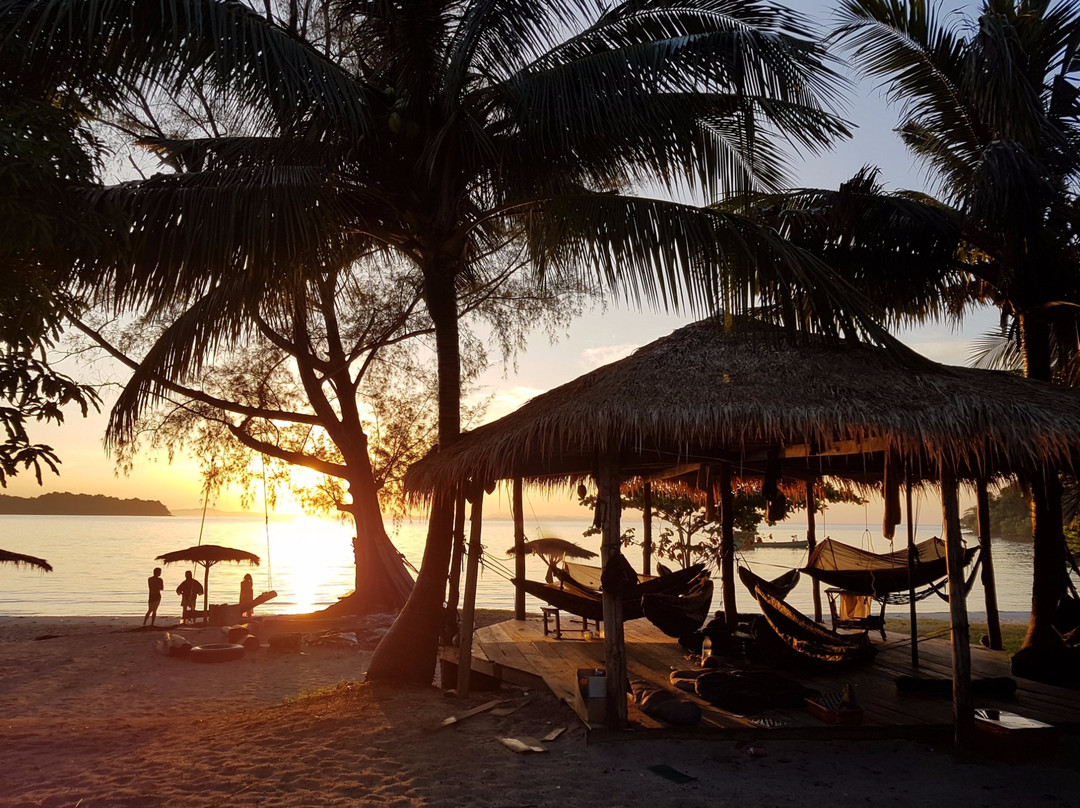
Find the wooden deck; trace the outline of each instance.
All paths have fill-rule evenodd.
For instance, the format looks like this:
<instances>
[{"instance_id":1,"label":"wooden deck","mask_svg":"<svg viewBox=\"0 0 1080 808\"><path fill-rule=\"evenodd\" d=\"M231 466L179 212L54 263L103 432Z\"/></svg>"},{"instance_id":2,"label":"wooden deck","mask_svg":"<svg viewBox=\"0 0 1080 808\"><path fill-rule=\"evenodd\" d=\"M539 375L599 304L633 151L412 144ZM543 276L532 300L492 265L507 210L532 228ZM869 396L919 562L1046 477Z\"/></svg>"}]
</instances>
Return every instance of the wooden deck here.
<instances>
[{"instance_id":1,"label":"wooden deck","mask_svg":"<svg viewBox=\"0 0 1080 808\"><path fill-rule=\"evenodd\" d=\"M951 678L951 653L947 639L924 639L919 644L920 664L917 669L911 666L909 640L878 643L879 653L872 664L837 671L784 673L802 684L826 694L840 691L845 684L853 684L864 715L860 726L841 726L824 723L804 709L776 709L746 717L723 711L686 693L703 707L704 718L694 730L675 732L631 708L630 721L636 729L678 735L716 733L729 737L761 737L763 733L794 737L951 737L953 716L951 698L899 693L894 682L899 675ZM604 642L602 638L579 639L580 634L567 634L560 640L544 635L541 618L531 617L524 621L507 621L479 629L475 635L472 670L501 681L531 687L546 686L560 699L575 707L576 669L604 667ZM684 649L643 619L626 623L625 634L630 680L642 679L670 691L669 671L693 667ZM976 698L976 707L1006 710L1060 727L1080 728L1080 695L1078 691L1017 679L1019 689L1013 699ZM1005 653L972 647L973 678L1009 676L1009 663ZM755 665L727 656L723 661L741 669L754 669ZM445 649L443 661L456 665L456 649Z\"/></svg>"}]
</instances>

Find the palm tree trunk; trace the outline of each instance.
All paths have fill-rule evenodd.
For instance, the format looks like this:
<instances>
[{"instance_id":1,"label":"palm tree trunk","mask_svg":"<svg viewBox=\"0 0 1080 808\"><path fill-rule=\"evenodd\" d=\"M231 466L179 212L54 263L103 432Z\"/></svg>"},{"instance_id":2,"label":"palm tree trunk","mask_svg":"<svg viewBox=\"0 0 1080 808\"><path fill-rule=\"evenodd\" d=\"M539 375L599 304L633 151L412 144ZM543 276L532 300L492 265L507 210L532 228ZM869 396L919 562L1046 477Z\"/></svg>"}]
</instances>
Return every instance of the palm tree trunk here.
<instances>
[{"instance_id":1,"label":"palm tree trunk","mask_svg":"<svg viewBox=\"0 0 1080 808\"><path fill-rule=\"evenodd\" d=\"M430 685L434 676L443 605L453 542L454 497L451 492L436 493L431 509L422 566L409 600L395 622L375 650L367 674L368 681L391 681L414 684ZM454 276L448 267L435 266L425 273L425 299L435 330L438 372L439 448L447 448L456 441L460 433L460 346Z\"/></svg>"},{"instance_id":2,"label":"palm tree trunk","mask_svg":"<svg viewBox=\"0 0 1080 808\"><path fill-rule=\"evenodd\" d=\"M1058 681L1076 675L1075 657L1069 650L1053 625L1058 604L1066 585L1065 547L1061 511L1062 486L1056 469L1046 468L1034 472L1031 483L1032 501L1033 566L1032 609L1027 634L1021 649L1013 656L1012 669L1016 675L1043 681ZM1019 318L1025 363L1025 376L1050 382L1052 373L1049 323L1039 317L1025 315Z\"/></svg>"}]
</instances>

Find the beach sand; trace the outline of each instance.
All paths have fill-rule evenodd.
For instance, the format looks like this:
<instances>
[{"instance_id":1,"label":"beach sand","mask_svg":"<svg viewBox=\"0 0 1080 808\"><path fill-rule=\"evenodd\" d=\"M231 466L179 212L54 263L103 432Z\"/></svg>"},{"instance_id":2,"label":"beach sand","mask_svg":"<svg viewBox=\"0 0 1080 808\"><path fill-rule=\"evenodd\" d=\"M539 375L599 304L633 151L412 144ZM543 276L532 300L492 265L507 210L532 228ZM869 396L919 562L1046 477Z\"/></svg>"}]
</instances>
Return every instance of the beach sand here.
<instances>
[{"instance_id":1,"label":"beach sand","mask_svg":"<svg viewBox=\"0 0 1080 808\"><path fill-rule=\"evenodd\" d=\"M0 808L80 806L283 806L468 806L478 808L649 806L769 807L962 805L966 807L1078 804L1079 739L1066 736L1054 761L1017 765L983 761L959 763L947 750L909 741L831 742L764 739L765 757L748 757L744 743L727 740L641 740L632 735L587 744L585 730L571 710L546 692L506 689L455 700L434 687L377 687L361 682L374 640L361 631L361 648L304 645L303 653L276 653L263 648L235 662L202 665L156 653L152 646L162 632L132 631L140 619L72 618L0 618ZM255 627L264 640L272 633L302 632L307 639L354 628L349 620L267 618ZM516 754L498 740L504 737L542 737L562 726L566 730L541 753ZM500 716L491 710L441 729L441 721L495 698L518 710ZM219 642L221 629L176 630L193 642ZM694 779L677 784L649 769L663 763Z\"/></svg>"}]
</instances>

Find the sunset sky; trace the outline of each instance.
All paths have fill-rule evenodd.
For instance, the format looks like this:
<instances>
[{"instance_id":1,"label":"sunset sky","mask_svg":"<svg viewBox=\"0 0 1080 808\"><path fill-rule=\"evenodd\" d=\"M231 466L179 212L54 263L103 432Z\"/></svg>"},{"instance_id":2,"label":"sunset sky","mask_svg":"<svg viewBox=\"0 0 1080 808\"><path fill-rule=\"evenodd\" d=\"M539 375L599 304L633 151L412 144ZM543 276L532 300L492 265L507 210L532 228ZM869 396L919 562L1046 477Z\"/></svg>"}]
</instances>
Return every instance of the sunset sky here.
<instances>
[{"instance_id":1,"label":"sunset sky","mask_svg":"<svg viewBox=\"0 0 1080 808\"><path fill-rule=\"evenodd\" d=\"M526 353L519 357L517 372L505 378L500 365L489 370L482 379L482 395L491 397L487 418L502 416L533 396L606 363L621 358L635 348L670 332L691 318L629 311L610 306L606 312L597 308L577 320L558 343L550 346L545 335L535 334ZM5 493L29 497L54 490L160 500L172 510L202 507L202 498L196 469L189 458L179 458L170 465L164 457L145 456L130 477L119 476L100 443L114 393L105 394L105 412L83 419L73 412L61 428L33 426L32 440L54 446L62 458L61 476L47 476L39 488L30 473L11 479ZM914 166L891 129L897 119L873 87L864 82L854 86L846 116L859 127L853 140L838 144L832 153L795 159L798 186L834 188L866 164L879 165L883 182L889 189L926 189L921 172ZM969 317L962 331L954 332L947 325L922 328L900 336L911 346L932 359L953 364L968 364L971 340L996 326L996 312L985 311ZM565 502L546 503L540 496L533 497L533 507L568 513L582 513ZM797 0L788 4L818 17L817 9L827 6L814 0ZM226 493L214 504L223 511L240 508L234 493ZM68 369L71 374L81 376L84 371Z\"/></svg>"}]
</instances>

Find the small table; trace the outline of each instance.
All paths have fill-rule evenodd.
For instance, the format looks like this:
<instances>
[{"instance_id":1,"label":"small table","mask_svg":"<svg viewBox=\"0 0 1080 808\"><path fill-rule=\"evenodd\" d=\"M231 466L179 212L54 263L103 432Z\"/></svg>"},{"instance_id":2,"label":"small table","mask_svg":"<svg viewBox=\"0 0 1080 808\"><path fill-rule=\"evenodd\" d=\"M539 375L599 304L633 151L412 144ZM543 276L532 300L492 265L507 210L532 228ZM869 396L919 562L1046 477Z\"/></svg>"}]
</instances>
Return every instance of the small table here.
<instances>
[{"instance_id":1,"label":"small table","mask_svg":"<svg viewBox=\"0 0 1080 808\"><path fill-rule=\"evenodd\" d=\"M558 639L562 639L562 631L579 631L583 633L590 631L590 619L585 617L581 617L583 627L580 629L572 628L562 629L561 624L560 609L550 606L542 606L541 610L543 618L545 637L552 633ZM599 631L600 620L595 621L595 630ZM553 629L552 629L548 621L553 621Z\"/></svg>"}]
</instances>

